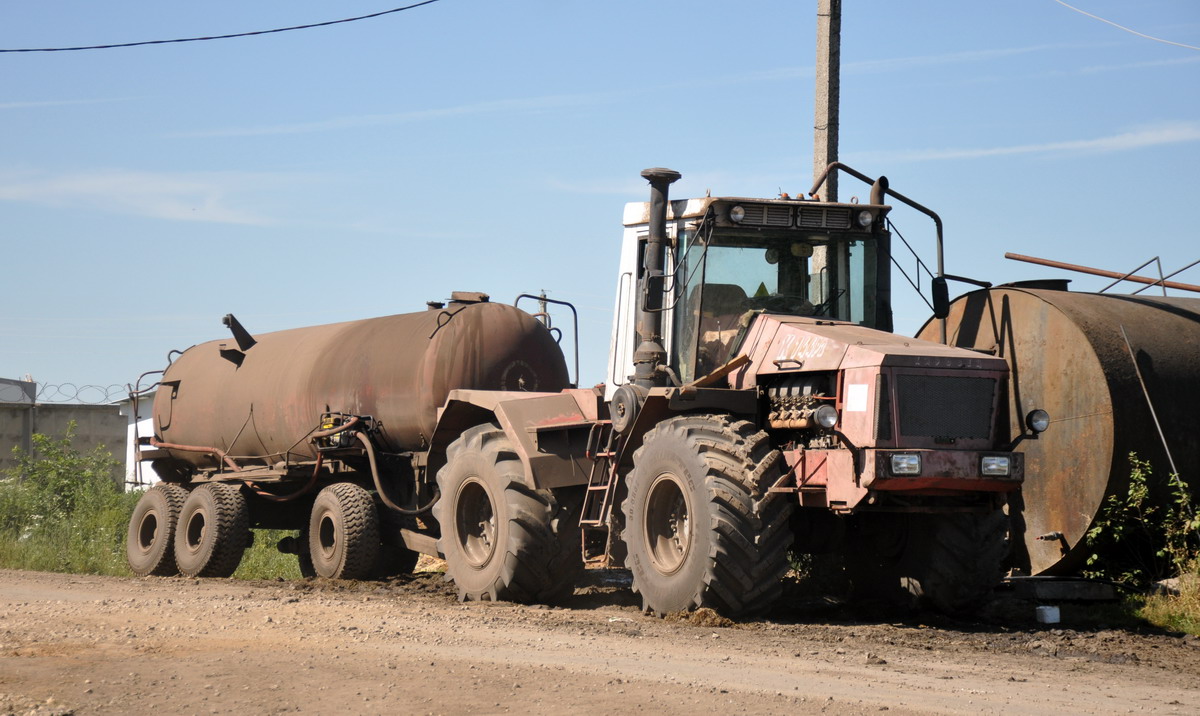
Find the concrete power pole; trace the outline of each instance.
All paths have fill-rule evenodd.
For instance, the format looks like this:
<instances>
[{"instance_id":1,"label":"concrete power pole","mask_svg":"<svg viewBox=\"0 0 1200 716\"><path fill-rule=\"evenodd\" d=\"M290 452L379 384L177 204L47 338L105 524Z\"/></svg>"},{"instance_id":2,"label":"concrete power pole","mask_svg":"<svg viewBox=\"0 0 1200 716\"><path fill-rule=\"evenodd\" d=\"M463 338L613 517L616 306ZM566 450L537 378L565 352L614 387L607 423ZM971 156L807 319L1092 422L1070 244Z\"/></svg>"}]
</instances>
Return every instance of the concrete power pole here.
<instances>
[{"instance_id":1,"label":"concrete power pole","mask_svg":"<svg viewBox=\"0 0 1200 716\"><path fill-rule=\"evenodd\" d=\"M818 16L817 20L815 90L814 182L829 164L838 160L841 6L841 0L817 0ZM837 201L837 174L831 174L827 179L820 197L826 201Z\"/></svg>"},{"instance_id":2,"label":"concrete power pole","mask_svg":"<svg viewBox=\"0 0 1200 716\"><path fill-rule=\"evenodd\" d=\"M841 0L817 0L818 11L816 44L817 52L815 76L814 171L814 183L830 163L838 160ZM842 262L826 246L816 246L811 265L813 284L810 288L810 296L813 303L821 303L832 298L830 290L838 285L838 275ZM837 173L831 173L820 190L820 199L827 201L837 201ZM836 315L845 319L840 305Z\"/></svg>"}]
</instances>

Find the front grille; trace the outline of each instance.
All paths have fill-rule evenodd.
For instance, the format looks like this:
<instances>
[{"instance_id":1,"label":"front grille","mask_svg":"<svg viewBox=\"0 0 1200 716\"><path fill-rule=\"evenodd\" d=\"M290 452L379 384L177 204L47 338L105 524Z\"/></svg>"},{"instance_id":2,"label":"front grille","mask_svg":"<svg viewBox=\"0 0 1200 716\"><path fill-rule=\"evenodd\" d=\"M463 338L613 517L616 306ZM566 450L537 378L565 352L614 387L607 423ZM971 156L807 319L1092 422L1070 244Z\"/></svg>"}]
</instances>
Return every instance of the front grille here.
<instances>
[{"instance_id":1,"label":"front grille","mask_svg":"<svg viewBox=\"0 0 1200 716\"><path fill-rule=\"evenodd\" d=\"M766 209L765 225L791 227L791 208L786 206L768 205Z\"/></svg>"},{"instance_id":2,"label":"front grille","mask_svg":"<svg viewBox=\"0 0 1200 716\"><path fill-rule=\"evenodd\" d=\"M830 207L801 207L798 225L803 228L834 229L850 229L850 211L844 208Z\"/></svg>"},{"instance_id":3,"label":"front grille","mask_svg":"<svg viewBox=\"0 0 1200 716\"><path fill-rule=\"evenodd\" d=\"M997 380L991 378L915 375L897 375L897 399L899 407L899 431L901 435L954 439L984 439L990 437L992 424L992 409Z\"/></svg>"},{"instance_id":4,"label":"front grille","mask_svg":"<svg viewBox=\"0 0 1200 716\"><path fill-rule=\"evenodd\" d=\"M792 226L792 208L788 206L760 204L743 204L742 207L745 213L741 224L746 225L788 227Z\"/></svg>"}]
</instances>

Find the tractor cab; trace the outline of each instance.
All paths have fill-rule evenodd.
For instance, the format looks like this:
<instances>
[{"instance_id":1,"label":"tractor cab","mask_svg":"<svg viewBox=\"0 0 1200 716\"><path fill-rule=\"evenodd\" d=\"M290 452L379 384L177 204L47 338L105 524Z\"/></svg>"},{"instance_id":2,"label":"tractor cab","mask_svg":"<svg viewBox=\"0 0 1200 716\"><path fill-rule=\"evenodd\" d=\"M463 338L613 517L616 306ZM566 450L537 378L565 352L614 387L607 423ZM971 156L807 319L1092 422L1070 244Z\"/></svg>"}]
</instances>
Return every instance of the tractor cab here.
<instances>
[{"instance_id":1,"label":"tractor cab","mask_svg":"<svg viewBox=\"0 0 1200 716\"><path fill-rule=\"evenodd\" d=\"M637 290L643 285L662 295L663 336L668 362L682 383L710 374L735 356L754 317L760 313L814 316L890 331L890 236L885 226L889 206L878 204L850 204L800 200L710 197L669 202L666 227L668 241L666 267L662 281L643 282L643 255L649 234L648 203L627 204L608 378L609 395L632 375L638 304L645 299Z\"/></svg>"}]
</instances>

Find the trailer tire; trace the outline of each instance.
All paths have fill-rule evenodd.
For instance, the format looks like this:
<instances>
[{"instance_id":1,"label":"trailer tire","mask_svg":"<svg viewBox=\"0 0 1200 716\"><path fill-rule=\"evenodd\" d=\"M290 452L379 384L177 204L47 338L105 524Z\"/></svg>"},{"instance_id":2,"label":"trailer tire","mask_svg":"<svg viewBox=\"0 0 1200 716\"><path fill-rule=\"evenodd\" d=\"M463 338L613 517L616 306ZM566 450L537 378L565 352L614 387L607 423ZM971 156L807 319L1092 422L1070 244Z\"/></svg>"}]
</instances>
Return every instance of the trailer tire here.
<instances>
[{"instance_id":1,"label":"trailer tire","mask_svg":"<svg viewBox=\"0 0 1200 716\"><path fill-rule=\"evenodd\" d=\"M782 455L771 447L768 436L751 423L725 415L685 415L664 420L646 434L644 444L636 452L623 509L627 567L632 571L634 589L642 596L644 610L664 614L707 606L730 617L765 611L779 598L792 535L788 525L793 503L766 492L782 475Z\"/></svg>"},{"instance_id":2,"label":"trailer tire","mask_svg":"<svg viewBox=\"0 0 1200 716\"><path fill-rule=\"evenodd\" d=\"M238 487L219 483L208 483L193 490L182 506L174 539L174 554L180 573L188 577L208 577L223 578L231 576L237 568L250 541L249 514L246 502Z\"/></svg>"},{"instance_id":3,"label":"trailer tire","mask_svg":"<svg viewBox=\"0 0 1200 716\"><path fill-rule=\"evenodd\" d=\"M174 536L181 510L188 496L187 490L177 485L166 483L160 483L146 490L137 503L130 519L127 536L127 561L132 572L137 576L173 576L179 573L174 554Z\"/></svg>"},{"instance_id":4,"label":"trailer tire","mask_svg":"<svg viewBox=\"0 0 1200 716\"><path fill-rule=\"evenodd\" d=\"M307 530L309 559L316 576L337 579L359 579L369 577L377 561L381 545L378 514L373 498L366 490L352 483L343 482L330 485L321 490L313 505Z\"/></svg>"},{"instance_id":5,"label":"trailer tire","mask_svg":"<svg viewBox=\"0 0 1200 716\"><path fill-rule=\"evenodd\" d=\"M923 524L917 544L921 545L923 556L919 561L914 557L919 566L913 570L914 575L902 581L919 606L930 606L943 613L954 614L981 606L1004 576L1004 564L1009 552L1009 517L1002 509L996 509L984 514L974 513L952 513L932 516Z\"/></svg>"},{"instance_id":6,"label":"trailer tire","mask_svg":"<svg viewBox=\"0 0 1200 716\"><path fill-rule=\"evenodd\" d=\"M315 578L317 575L313 565L309 544L309 531L306 524L300 531L297 541L297 566L302 578Z\"/></svg>"},{"instance_id":7,"label":"trailer tire","mask_svg":"<svg viewBox=\"0 0 1200 716\"><path fill-rule=\"evenodd\" d=\"M377 579L386 579L391 577L412 574L421 554L404 546L381 545L375 565L372 570L372 578Z\"/></svg>"},{"instance_id":8,"label":"trailer tire","mask_svg":"<svg viewBox=\"0 0 1200 716\"><path fill-rule=\"evenodd\" d=\"M561 505L552 491L531 489L526 483L523 466L506 434L496 424L483 424L467 430L447 449L447 461L436 477L442 497L432 509L442 531L438 546L447 563L446 579L455 583L460 601L481 600L550 603L570 594L583 564L576 537L566 533L579 531L567 515L571 510Z\"/></svg>"}]
</instances>

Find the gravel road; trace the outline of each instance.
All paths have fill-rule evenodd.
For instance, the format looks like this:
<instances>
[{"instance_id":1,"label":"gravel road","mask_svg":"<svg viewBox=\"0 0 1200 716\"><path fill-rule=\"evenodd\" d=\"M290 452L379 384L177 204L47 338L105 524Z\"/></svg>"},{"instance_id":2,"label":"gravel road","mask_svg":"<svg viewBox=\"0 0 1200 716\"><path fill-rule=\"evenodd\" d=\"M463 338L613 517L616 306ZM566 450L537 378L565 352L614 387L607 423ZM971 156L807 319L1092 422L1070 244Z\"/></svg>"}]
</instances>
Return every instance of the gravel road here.
<instances>
[{"instance_id":1,"label":"gravel road","mask_svg":"<svg viewBox=\"0 0 1200 716\"><path fill-rule=\"evenodd\" d=\"M1118 630L1057 628L851 618L837 609L796 609L774 614L771 620L730 623L710 613L679 620L643 616L618 573L596 572L565 608L458 602L437 573L381 583L312 581L288 582L99 577L0 570L0 714L385 713L441 714L630 712L651 710L659 714L798 713L1025 713L1029 714L1200 713L1200 639L1136 634Z\"/></svg>"}]
</instances>

